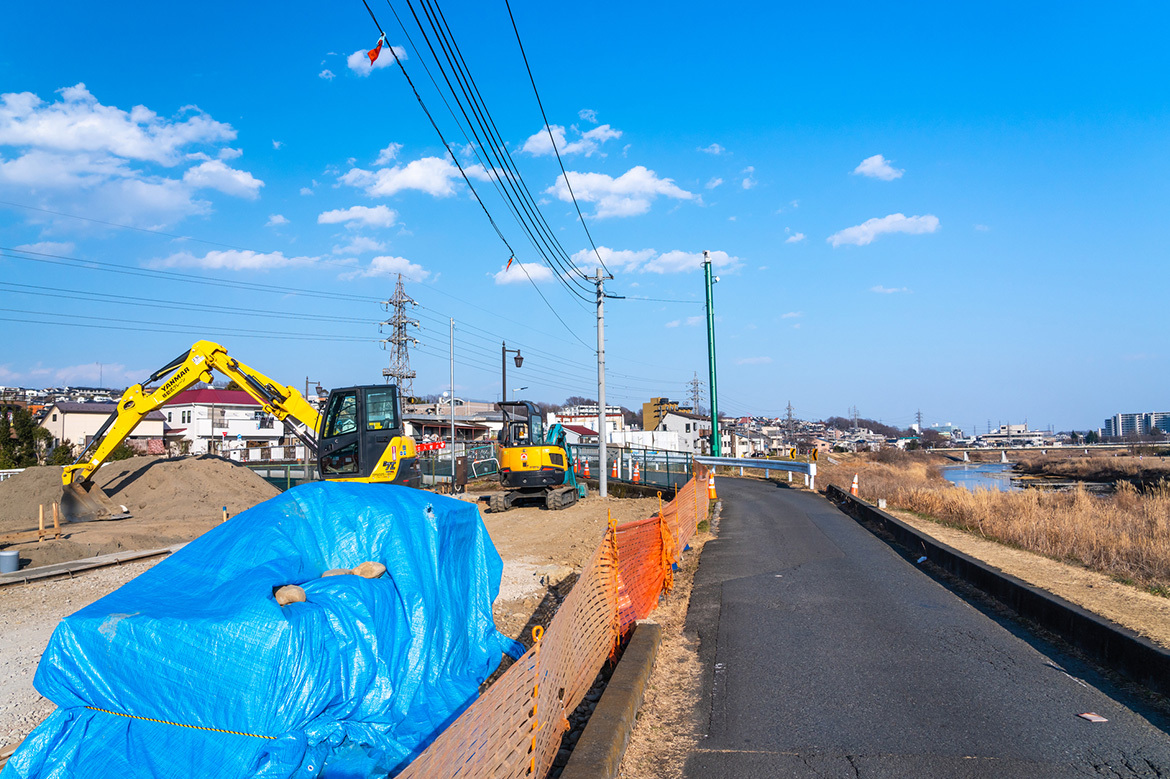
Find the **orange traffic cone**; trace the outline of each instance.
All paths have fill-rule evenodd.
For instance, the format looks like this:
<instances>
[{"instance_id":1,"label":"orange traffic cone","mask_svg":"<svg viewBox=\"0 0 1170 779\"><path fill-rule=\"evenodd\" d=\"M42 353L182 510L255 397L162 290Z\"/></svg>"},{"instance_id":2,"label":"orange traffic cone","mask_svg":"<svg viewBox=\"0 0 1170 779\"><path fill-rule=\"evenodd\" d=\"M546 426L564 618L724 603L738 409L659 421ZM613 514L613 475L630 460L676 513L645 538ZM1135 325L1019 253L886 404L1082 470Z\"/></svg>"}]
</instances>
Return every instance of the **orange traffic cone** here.
<instances>
[{"instance_id":1,"label":"orange traffic cone","mask_svg":"<svg viewBox=\"0 0 1170 779\"><path fill-rule=\"evenodd\" d=\"M716 500L717 498L714 475L712 471L709 475L707 491L709 500Z\"/></svg>"},{"instance_id":2,"label":"orange traffic cone","mask_svg":"<svg viewBox=\"0 0 1170 779\"><path fill-rule=\"evenodd\" d=\"M633 464L633 469L632 480L634 484L640 484L640 470L638 462L635 460Z\"/></svg>"},{"instance_id":3,"label":"orange traffic cone","mask_svg":"<svg viewBox=\"0 0 1170 779\"><path fill-rule=\"evenodd\" d=\"M854 496L858 496L859 486L858 475L855 473L850 490L850 494Z\"/></svg>"},{"instance_id":4,"label":"orange traffic cone","mask_svg":"<svg viewBox=\"0 0 1170 779\"><path fill-rule=\"evenodd\" d=\"M591 478L590 470L588 460L584 460L584 477L587 479Z\"/></svg>"},{"instance_id":5,"label":"orange traffic cone","mask_svg":"<svg viewBox=\"0 0 1170 779\"><path fill-rule=\"evenodd\" d=\"M619 460L615 459L611 471L611 477L615 479L619 479Z\"/></svg>"}]
</instances>

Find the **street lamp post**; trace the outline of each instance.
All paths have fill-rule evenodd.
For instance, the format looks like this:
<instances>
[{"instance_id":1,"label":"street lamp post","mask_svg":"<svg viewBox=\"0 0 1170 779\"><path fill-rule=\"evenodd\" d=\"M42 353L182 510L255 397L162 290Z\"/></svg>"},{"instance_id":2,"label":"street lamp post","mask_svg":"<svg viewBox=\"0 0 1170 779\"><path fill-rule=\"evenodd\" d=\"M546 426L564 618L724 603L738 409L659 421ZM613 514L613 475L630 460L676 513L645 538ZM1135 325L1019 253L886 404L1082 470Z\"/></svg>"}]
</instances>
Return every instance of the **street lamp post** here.
<instances>
[{"instance_id":1,"label":"street lamp post","mask_svg":"<svg viewBox=\"0 0 1170 779\"><path fill-rule=\"evenodd\" d=\"M507 355L510 353L515 353L514 361L517 368L521 367L523 362L523 358L520 353L520 349L512 350L506 349L506 342L502 342L502 351L501 355L502 367L502 401L506 401L508 392L506 374Z\"/></svg>"}]
</instances>

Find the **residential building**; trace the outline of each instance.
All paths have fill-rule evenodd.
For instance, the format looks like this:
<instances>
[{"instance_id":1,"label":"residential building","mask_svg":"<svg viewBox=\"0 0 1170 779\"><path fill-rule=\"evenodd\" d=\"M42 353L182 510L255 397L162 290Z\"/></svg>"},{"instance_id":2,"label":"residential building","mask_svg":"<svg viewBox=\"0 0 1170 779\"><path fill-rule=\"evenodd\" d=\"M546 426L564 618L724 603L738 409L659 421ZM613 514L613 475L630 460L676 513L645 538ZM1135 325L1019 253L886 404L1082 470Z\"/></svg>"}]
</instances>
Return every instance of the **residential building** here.
<instances>
[{"instance_id":1,"label":"residential building","mask_svg":"<svg viewBox=\"0 0 1170 779\"><path fill-rule=\"evenodd\" d=\"M264 412L261 404L244 391L201 388L187 390L175 396L162 410L182 453L197 454L216 453L229 456L232 451L255 448L267 448L286 445L290 448L299 443L297 439L287 434L283 425L272 416ZM293 459L288 456L275 459Z\"/></svg>"},{"instance_id":2,"label":"residential building","mask_svg":"<svg viewBox=\"0 0 1170 779\"><path fill-rule=\"evenodd\" d=\"M563 425L573 424L595 428L598 422L599 408L596 404L567 407L559 411L549 413L546 420L549 425L559 422ZM607 405L605 414L606 424L605 433L618 432L626 429L621 407Z\"/></svg>"},{"instance_id":3,"label":"residential building","mask_svg":"<svg viewBox=\"0 0 1170 779\"><path fill-rule=\"evenodd\" d=\"M1170 433L1170 412L1140 412L1138 413L1121 413L1105 420L1103 435L1109 437L1124 437L1132 435L1150 435L1155 428L1165 433Z\"/></svg>"},{"instance_id":4,"label":"residential building","mask_svg":"<svg viewBox=\"0 0 1170 779\"><path fill-rule=\"evenodd\" d=\"M53 448L69 441L75 457L87 447L110 416L117 411L117 403L94 403L56 402L50 405L39 425L51 433ZM165 454L166 418L161 411L152 411L143 418L126 441L129 446L144 453Z\"/></svg>"},{"instance_id":5,"label":"residential building","mask_svg":"<svg viewBox=\"0 0 1170 779\"><path fill-rule=\"evenodd\" d=\"M665 413L656 430L677 433L684 445L684 450L704 455L710 454L711 423L709 418L681 411L672 411ZM721 449L729 457L733 446L731 433L733 426L730 421L720 420Z\"/></svg>"},{"instance_id":6,"label":"residential building","mask_svg":"<svg viewBox=\"0 0 1170 779\"><path fill-rule=\"evenodd\" d=\"M664 397L657 397L642 405L642 425L644 430L649 431L656 430L665 413L672 411L680 411L679 403Z\"/></svg>"}]
</instances>

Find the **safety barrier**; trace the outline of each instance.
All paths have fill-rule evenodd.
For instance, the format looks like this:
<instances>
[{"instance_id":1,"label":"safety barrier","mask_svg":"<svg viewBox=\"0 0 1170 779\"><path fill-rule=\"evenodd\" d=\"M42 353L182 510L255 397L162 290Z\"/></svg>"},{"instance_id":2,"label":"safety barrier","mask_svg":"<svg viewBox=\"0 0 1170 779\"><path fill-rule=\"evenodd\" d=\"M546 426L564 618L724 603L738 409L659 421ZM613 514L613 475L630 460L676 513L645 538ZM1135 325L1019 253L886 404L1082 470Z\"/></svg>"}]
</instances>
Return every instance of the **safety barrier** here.
<instances>
[{"instance_id":1,"label":"safety barrier","mask_svg":"<svg viewBox=\"0 0 1170 779\"><path fill-rule=\"evenodd\" d=\"M627 630L654 609L662 592L671 587L673 566L695 533L699 523L707 518L706 467L695 465L695 476L652 518L615 525L612 520L594 554L546 630L534 629L535 644L401 773L398 777L543 777L550 768L569 724L567 718L585 696L606 659L612 656Z\"/></svg>"}]
</instances>

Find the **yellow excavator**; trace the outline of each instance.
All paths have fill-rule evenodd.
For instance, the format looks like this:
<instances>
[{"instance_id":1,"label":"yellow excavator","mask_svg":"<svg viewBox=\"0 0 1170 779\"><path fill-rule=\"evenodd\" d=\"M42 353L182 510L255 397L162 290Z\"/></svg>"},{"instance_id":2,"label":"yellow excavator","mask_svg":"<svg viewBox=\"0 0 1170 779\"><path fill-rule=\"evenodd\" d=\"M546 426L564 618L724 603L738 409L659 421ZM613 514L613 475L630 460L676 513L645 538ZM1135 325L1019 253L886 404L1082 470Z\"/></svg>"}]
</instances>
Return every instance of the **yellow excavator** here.
<instances>
[{"instance_id":1,"label":"yellow excavator","mask_svg":"<svg viewBox=\"0 0 1170 779\"><path fill-rule=\"evenodd\" d=\"M128 517L127 508L116 506L92 478L112 451L130 435L142 419L174 399L179 393L199 382L211 382L214 370L224 374L262 405L263 411L279 419L315 455L321 477L331 481L397 484L418 487L421 483L414 440L404 433L397 387L391 384L351 386L330 391L323 416L295 387L282 384L231 357L221 344L199 340L186 352L151 375L145 382L129 387L118 400L117 407L73 464L64 468L61 510L67 522Z\"/></svg>"},{"instance_id":2,"label":"yellow excavator","mask_svg":"<svg viewBox=\"0 0 1170 779\"><path fill-rule=\"evenodd\" d=\"M488 511L495 513L506 511L519 501L537 499L542 501L547 509L558 510L572 505L586 494L585 484L577 484L571 451L566 442L565 431L560 423L549 426L546 432L542 416L531 401L506 401L498 404L503 416L503 424L500 434L500 475L503 492L490 494Z\"/></svg>"}]
</instances>

